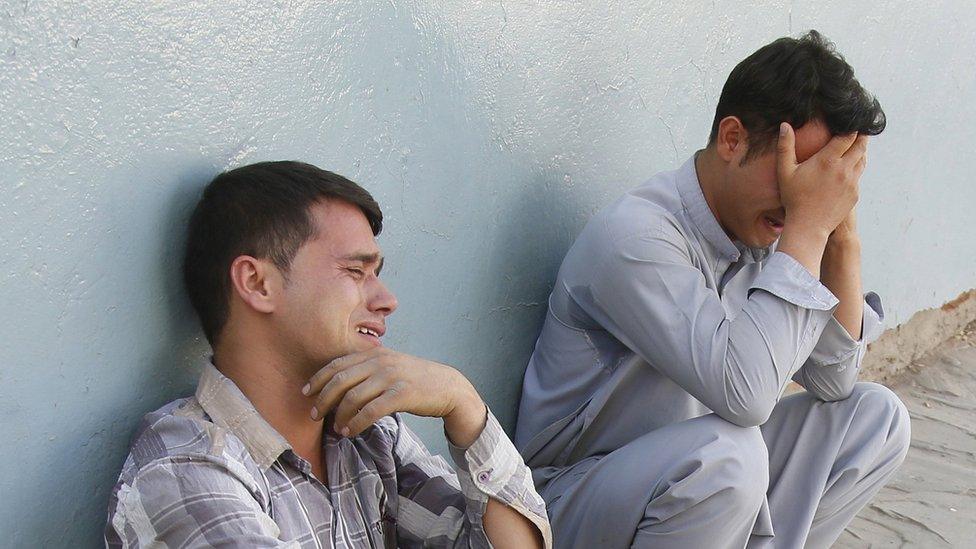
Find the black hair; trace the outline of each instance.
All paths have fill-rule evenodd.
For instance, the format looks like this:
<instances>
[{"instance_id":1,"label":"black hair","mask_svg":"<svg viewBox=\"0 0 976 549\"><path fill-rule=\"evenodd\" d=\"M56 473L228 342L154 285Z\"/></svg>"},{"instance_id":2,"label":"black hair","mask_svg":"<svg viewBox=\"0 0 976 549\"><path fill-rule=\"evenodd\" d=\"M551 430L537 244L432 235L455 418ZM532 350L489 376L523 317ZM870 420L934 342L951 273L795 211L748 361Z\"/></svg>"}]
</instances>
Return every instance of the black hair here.
<instances>
[{"instance_id":1,"label":"black hair","mask_svg":"<svg viewBox=\"0 0 976 549\"><path fill-rule=\"evenodd\" d=\"M721 120L729 116L738 116L748 133L748 152L744 161L768 151L777 140L779 124L787 122L797 129L813 119L821 119L833 136L856 132L867 135L878 135L886 128L886 117L877 99L868 93L854 77L854 70L835 49L834 45L816 30L811 30L799 39L784 37L764 46L739 63L731 72L721 92L709 138L709 146L716 140Z\"/></svg>"},{"instance_id":2,"label":"black hair","mask_svg":"<svg viewBox=\"0 0 976 549\"><path fill-rule=\"evenodd\" d=\"M228 319L231 287L230 266L237 256L246 255L269 260L287 276L291 263L301 246L316 235L317 229L309 210L313 204L330 199L342 200L358 207L366 217L375 236L382 231L382 212L370 193L355 183L341 176L305 163L293 161L254 163L219 174L207 185L190 219L183 266L184 283L191 302L199 317L204 333L213 347Z\"/></svg>"}]
</instances>

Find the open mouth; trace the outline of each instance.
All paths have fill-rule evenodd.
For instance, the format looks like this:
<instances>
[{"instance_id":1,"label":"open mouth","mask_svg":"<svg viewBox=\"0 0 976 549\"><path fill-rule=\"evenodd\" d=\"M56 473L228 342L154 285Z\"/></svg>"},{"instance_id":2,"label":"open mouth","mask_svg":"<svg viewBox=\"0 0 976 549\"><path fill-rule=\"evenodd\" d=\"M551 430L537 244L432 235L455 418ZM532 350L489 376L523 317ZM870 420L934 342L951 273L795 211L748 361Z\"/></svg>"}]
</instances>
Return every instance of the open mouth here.
<instances>
[{"instance_id":1,"label":"open mouth","mask_svg":"<svg viewBox=\"0 0 976 549\"><path fill-rule=\"evenodd\" d=\"M778 219L771 216L764 216L763 219L764 223L774 232L777 234L781 233L784 227L784 222Z\"/></svg>"},{"instance_id":2,"label":"open mouth","mask_svg":"<svg viewBox=\"0 0 976 549\"><path fill-rule=\"evenodd\" d=\"M370 344L376 346L381 345L380 338L385 334L385 328L378 326L369 325L369 326L364 325L356 326L356 332L363 338L369 341Z\"/></svg>"},{"instance_id":3,"label":"open mouth","mask_svg":"<svg viewBox=\"0 0 976 549\"><path fill-rule=\"evenodd\" d=\"M380 337L378 333L375 331L368 328L362 327L358 327L357 330L359 333L372 336L375 337Z\"/></svg>"}]
</instances>

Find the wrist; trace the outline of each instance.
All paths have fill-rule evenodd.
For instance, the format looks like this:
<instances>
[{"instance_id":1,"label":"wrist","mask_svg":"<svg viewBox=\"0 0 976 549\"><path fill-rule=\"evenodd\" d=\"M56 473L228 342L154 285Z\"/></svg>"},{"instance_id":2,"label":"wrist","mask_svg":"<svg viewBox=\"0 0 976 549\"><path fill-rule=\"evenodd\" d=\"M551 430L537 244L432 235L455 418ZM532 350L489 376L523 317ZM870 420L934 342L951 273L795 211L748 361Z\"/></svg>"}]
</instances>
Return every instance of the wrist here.
<instances>
[{"instance_id":1,"label":"wrist","mask_svg":"<svg viewBox=\"0 0 976 549\"><path fill-rule=\"evenodd\" d=\"M860 240L857 234L852 232L846 231L840 232L835 230L829 237L827 241L826 248L828 251L833 250L860 250Z\"/></svg>"},{"instance_id":2,"label":"wrist","mask_svg":"<svg viewBox=\"0 0 976 549\"><path fill-rule=\"evenodd\" d=\"M817 217L799 213L791 214L788 210L784 226L784 233L788 232L807 240L824 243L833 235L834 228L825 228Z\"/></svg>"},{"instance_id":3,"label":"wrist","mask_svg":"<svg viewBox=\"0 0 976 549\"><path fill-rule=\"evenodd\" d=\"M480 396L468 380L458 373L461 380L457 393L454 398L455 403L450 412L443 417L445 433L452 445L462 448L467 448L480 436L485 427L487 420L487 408Z\"/></svg>"}]
</instances>

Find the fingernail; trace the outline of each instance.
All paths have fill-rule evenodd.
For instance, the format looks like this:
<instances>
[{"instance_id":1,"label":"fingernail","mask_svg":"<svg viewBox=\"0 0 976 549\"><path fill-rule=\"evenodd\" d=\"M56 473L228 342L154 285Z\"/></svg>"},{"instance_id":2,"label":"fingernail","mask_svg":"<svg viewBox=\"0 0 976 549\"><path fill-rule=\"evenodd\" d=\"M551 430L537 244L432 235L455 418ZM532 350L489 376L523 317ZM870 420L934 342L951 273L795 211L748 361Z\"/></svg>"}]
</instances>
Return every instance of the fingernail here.
<instances>
[{"instance_id":1,"label":"fingernail","mask_svg":"<svg viewBox=\"0 0 976 549\"><path fill-rule=\"evenodd\" d=\"M317 408L313 407L311 411L311 417L313 420L317 420L318 418L318 412Z\"/></svg>"},{"instance_id":2,"label":"fingernail","mask_svg":"<svg viewBox=\"0 0 976 549\"><path fill-rule=\"evenodd\" d=\"M780 124L780 136L785 136L787 133L787 125L785 122Z\"/></svg>"},{"instance_id":3,"label":"fingernail","mask_svg":"<svg viewBox=\"0 0 976 549\"><path fill-rule=\"evenodd\" d=\"M310 390L310 384L305 384L301 391L302 392L304 396L305 395L307 396L309 394Z\"/></svg>"},{"instance_id":4,"label":"fingernail","mask_svg":"<svg viewBox=\"0 0 976 549\"><path fill-rule=\"evenodd\" d=\"M348 437L350 432L348 427L343 427L340 432L343 437Z\"/></svg>"}]
</instances>

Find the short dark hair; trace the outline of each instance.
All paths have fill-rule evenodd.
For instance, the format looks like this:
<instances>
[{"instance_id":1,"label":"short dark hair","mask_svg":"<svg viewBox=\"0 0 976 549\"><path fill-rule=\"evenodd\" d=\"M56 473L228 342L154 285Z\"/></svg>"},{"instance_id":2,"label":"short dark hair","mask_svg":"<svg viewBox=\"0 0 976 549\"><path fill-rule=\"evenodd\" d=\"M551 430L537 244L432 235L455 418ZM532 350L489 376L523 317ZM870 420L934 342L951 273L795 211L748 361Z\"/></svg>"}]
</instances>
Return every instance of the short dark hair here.
<instances>
[{"instance_id":1,"label":"short dark hair","mask_svg":"<svg viewBox=\"0 0 976 549\"><path fill-rule=\"evenodd\" d=\"M797 129L813 119L822 119L832 136L857 132L868 135L878 135L886 128L886 118L878 100L868 93L854 77L854 70L835 49L834 45L816 30L811 30L799 39L784 37L764 46L739 63L731 72L722 90L709 138L709 146L716 141L721 120L729 116L738 116L748 132L749 150L744 161L768 151L777 139L779 125L785 121Z\"/></svg>"},{"instance_id":2,"label":"short dark hair","mask_svg":"<svg viewBox=\"0 0 976 549\"><path fill-rule=\"evenodd\" d=\"M382 211L370 193L355 183L341 176L305 163L293 161L254 163L219 174L206 187L190 219L183 266L184 283L191 302L198 315L204 332L213 347L228 319L231 287L230 265L237 256L246 255L270 260L286 277L292 261L302 245L316 235L317 228L309 210L313 204L331 199L342 200L358 207L366 217L375 236L382 231Z\"/></svg>"}]
</instances>

